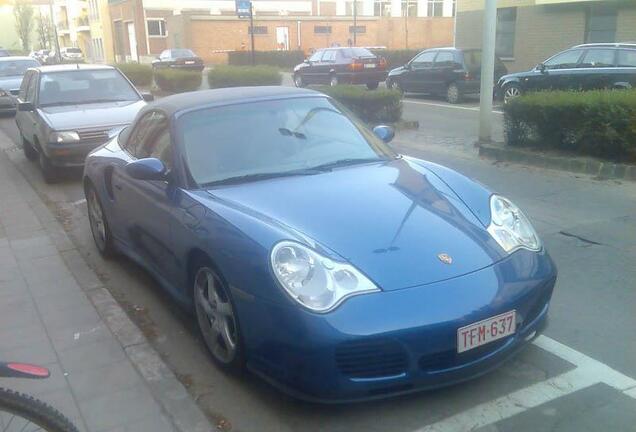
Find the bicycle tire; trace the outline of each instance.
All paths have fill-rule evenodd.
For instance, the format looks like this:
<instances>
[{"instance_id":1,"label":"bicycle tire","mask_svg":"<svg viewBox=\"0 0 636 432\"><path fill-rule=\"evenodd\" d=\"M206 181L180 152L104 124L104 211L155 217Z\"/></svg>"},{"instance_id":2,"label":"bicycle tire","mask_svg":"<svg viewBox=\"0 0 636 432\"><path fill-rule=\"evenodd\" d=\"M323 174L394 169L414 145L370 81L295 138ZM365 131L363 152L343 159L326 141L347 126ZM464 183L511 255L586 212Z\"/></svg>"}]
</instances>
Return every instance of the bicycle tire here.
<instances>
[{"instance_id":1,"label":"bicycle tire","mask_svg":"<svg viewBox=\"0 0 636 432\"><path fill-rule=\"evenodd\" d=\"M44 402L27 395L4 388L0 388L0 414L4 412L27 420L33 424L38 426L47 432L78 432L78 430L70 420L54 408Z\"/></svg>"}]
</instances>

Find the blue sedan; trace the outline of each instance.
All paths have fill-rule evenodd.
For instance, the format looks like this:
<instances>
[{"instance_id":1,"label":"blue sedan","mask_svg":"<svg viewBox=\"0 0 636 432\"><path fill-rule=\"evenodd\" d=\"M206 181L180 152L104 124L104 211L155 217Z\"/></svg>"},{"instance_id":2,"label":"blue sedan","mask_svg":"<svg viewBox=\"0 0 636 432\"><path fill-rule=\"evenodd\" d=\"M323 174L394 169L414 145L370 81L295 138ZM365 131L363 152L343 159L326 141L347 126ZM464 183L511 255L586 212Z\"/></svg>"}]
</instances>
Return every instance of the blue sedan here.
<instances>
[{"instance_id":1,"label":"blue sedan","mask_svg":"<svg viewBox=\"0 0 636 432\"><path fill-rule=\"evenodd\" d=\"M492 370L521 349L545 327L557 270L529 221L512 201L443 166L398 154L387 145L394 135L390 127L380 126L371 131L331 98L310 90L276 87L211 90L168 97L143 108L132 125L87 157L84 178L92 235L101 254L123 253L149 271L174 299L195 314L205 343L219 367L232 370L245 367L292 395L309 400L334 402L371 399L463 382Z\"/></svg>"}]
</instances>

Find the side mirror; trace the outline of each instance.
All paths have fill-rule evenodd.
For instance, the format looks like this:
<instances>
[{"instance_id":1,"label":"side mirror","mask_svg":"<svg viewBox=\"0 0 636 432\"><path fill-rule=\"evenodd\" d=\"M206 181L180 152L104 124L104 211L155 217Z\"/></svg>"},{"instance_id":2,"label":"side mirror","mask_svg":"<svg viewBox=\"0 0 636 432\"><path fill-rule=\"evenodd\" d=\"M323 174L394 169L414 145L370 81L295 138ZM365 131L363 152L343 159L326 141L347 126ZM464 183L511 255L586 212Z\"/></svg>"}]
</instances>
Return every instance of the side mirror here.
<instances>
[{"instance_id":1,"label":"side mirror","mask_svg":"<svg viewBox=\"0 0 636 432\"><path fill-rule=\"evenodd\" d=\"M411 69L411 63L409 63L411 62L407 63L404 65L404 69L409 70Z\"/></svg>"},{"instance_id":2,"label":"side mirror","mask_svg":"<svg viewBox=\"0 0 636 432\"><path fill-rule=\"evenodd\" d=\"M125 170L128 175L134 179L151 181L158 180L167 180L167 171L165 165L158 158L144 158L129 163L125 166Z\"/></svg>"},{"instance_id":3,"label":"side mirror","mask_svg":"<svg viewBox=\"0 0 636 432\"><path fill-rule=\"evenodd\" d=\"M149 102L155 101L154 100L154 95L150 93L142 93L142 97L144 101Z\"/></svg>"},{"instance_id":4,"label":"side mirror","mask_svg":"<svg viewBox=\"0 0 636 432\"><path fill-rule=\"evenodd\" d=\"M385 143L388 143L392 141L395 135L395 131L393 127L384 125L380 125L373 128L373 133Z\"/></svg>"},{"instance_id":5,"label":"side mirror","mask_svg":"<svg viewBox=\"0 0 636 432\"><path fill-rule=\"evenodd\" d=\"M25 112L29 112L34 111L34 107L33 103L29 102L19 102L17 105L17 111Z\"/></svg>"},{"instance_id":6,"label":"side mirror","mask_svg":"<svg viewBox=\"0 0 636 432\"><path fill-rule=\"evenodd\" d=\"M303 63L306 64L310 65L311 63L312 62L308 59L304 59Z\"/></svg>"},{"instance_id":7,"label":"side mirror","mask_svg":"<svg viewBox=\"0 0 636 432\"><path fill-rule=\"evenodd\" d=\"M546 68L545 64L541 63L540 62L537 66L537 68L541 73L545 73L546 69Z\"/></svg>"}]
</instances>

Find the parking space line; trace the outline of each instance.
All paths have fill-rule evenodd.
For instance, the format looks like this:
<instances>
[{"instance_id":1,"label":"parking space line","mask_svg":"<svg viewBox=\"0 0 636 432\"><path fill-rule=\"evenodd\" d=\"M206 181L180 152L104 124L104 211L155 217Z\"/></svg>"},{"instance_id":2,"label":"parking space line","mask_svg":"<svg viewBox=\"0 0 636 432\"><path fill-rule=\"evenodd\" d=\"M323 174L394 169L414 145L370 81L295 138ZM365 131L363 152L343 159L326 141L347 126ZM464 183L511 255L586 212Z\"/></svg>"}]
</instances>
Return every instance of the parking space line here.
<instances>
[{"instance_id":1,"label":"parking space line","mask_svg":"<svg viewBox=\"0 0 636 432\"><path fill-rule=\"evenodd\" d=\"M472 430L492 424L556 399L598 383L604 383L618 390L631 397L636 399L636 380L627 376L588 356L546 336L539 336L533 343L542 349L555 355L576 366L576 368L560 375L534 384L488 402L483 403L433 424L422 427L413 432L462 432Z\"/></svg>"},{"instance_id":2,"label":"parking space line","mask_svg":"<svg viewBox=\"0 0 636 432\"><path fill-rule=\"evenodd\" d=\"M479 107L468 107L455 105L451 105L439 103L419 101L418 100L404 99L403 102L406 103L410 103L415 104L432 106L439 107L454 109L460 109L474 111L479 111ZM503 114L503 111L497 110L493 110L493 113Z\"/></svg>"}]
</instances>

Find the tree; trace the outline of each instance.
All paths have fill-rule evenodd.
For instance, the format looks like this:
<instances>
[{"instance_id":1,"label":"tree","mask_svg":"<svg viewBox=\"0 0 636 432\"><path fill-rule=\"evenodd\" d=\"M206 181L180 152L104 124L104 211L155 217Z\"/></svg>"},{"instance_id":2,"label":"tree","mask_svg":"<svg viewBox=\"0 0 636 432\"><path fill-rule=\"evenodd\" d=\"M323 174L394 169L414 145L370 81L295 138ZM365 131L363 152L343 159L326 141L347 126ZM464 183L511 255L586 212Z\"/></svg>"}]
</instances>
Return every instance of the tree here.
<instances>
[{"instance_id":1,"label":"tree","mask_svg":"<svg viewBox=\"0 0 636 432\"><path fill-rule=\"evenodd\" d=\"M48 16L44 16L40 12L36 20L38 39L40 49L49 49L51 45L52 34L52 30L50 20Z\"/></svg>"},{"instance_id":2,"label":"tree","mask_svg":"<svg viewBox=\"0 0 636 432\"><path fill-rule=\"evenodd\" d=\"M32 6L23 0L16 0L13 11L15 20L15 28L22 45L22 49L25 51L29 51L31 31L34 11Z\"/></svg>"}]
</instances>

